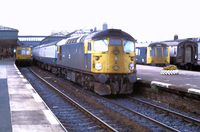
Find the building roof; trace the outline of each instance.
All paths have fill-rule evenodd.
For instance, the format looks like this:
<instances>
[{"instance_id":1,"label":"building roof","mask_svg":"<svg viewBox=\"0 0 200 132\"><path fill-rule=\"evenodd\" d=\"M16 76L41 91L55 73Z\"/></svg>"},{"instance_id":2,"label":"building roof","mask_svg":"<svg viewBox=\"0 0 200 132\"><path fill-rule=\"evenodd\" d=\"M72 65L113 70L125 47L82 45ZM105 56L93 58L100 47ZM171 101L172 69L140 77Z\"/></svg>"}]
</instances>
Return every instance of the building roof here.
<instances>
[{"instance_id":1,"label":"building roof","mask_svg":"<svg viewBox=\"0 0 200 132\"><path fill-rule=\"evenodd\" d=\"M0 24L0 31L18 31L18 30L13 28L2 26Z\"/></svg>"}]
</instances>

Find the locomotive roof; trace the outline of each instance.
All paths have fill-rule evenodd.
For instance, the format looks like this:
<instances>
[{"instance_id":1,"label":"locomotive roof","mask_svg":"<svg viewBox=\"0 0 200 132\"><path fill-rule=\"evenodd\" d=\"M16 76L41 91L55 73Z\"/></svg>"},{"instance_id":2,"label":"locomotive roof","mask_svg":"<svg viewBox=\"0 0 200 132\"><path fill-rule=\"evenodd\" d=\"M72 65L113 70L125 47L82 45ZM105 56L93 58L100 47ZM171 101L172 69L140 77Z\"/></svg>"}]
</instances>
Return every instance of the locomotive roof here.
<instances>
[{"instance_id":1,"label":"locomotive roof","mask_svg":"<svg viewBox=\"0 0 200 132\"><path fill-rule=\"evenodd\" d=\"M87 36L86 39L87 40L101 39L111 37L122 38L134 41L134 38L132 36L125 32L119 29L109 29L105 30L93 33Z\"/></svg>"}]
</instances>

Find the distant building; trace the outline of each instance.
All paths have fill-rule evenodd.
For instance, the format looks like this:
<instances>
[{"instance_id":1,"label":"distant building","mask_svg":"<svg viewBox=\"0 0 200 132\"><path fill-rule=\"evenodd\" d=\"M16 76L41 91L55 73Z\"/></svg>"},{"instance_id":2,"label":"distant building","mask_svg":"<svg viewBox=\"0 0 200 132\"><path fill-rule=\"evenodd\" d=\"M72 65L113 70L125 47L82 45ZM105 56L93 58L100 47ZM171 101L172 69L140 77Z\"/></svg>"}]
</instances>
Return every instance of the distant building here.
<instances>
[{"instance_id":1,"label":"distant building","mask_svg":"<svg viewBox=\"0 0 200 132\"><path fill-rule=\"evenodd\" d=\"M18 32L20 32L16 29L8 27L0 26L0 59L2 58L9 57L13 57L14 55L14 48L18 46Z\"/></svg>"}]
</instances>

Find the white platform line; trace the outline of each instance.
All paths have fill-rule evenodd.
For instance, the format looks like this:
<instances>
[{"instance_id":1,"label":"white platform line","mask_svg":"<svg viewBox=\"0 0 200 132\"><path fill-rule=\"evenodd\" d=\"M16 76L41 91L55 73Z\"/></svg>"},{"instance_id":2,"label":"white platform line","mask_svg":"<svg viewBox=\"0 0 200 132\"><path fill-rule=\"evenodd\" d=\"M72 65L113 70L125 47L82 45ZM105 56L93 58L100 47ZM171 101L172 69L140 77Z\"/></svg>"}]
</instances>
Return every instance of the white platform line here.
<instances>
[{"instance_id":1,"label":"white platform line","mask_svg":"<svg viewBox=\"0 0 200 132\"><path fill-rule=\"evenodd\" d=\"M188 89L188 93L190 93L200 95L200 89L190 88Z\"/></svg>"},{"instance_id":2,"label":"white platform line","mask_svg":"<svg viewBox=\"0 0 200 132\"><path fill-rule=\"evenodd\" d=\"M31 94L33 95L35 101L38 102L43 102L42 98L36 93Z\"/></svg>"},{"instance_id":3,"label":"white platform line","mask_svg":"<svg viewBox=\"0 0 200 132\"><path fill-rule=\"evenodd\" d=\"M54 116L50 110L43 110L43 112L48 120L51 124L59 124L59 123Z\"/></svg>"},{"instance_id":4,"label":"white platform line","mask_svg":"<svg viewBox=\"0 0 200 132\"><path fill-rule=\"evenodd\" d=\"M151 85L154 85L162 87L169 88L169 86L172 84L160 82L156 81L153 81L152 80Z\"/></svg>"}]
</instances>

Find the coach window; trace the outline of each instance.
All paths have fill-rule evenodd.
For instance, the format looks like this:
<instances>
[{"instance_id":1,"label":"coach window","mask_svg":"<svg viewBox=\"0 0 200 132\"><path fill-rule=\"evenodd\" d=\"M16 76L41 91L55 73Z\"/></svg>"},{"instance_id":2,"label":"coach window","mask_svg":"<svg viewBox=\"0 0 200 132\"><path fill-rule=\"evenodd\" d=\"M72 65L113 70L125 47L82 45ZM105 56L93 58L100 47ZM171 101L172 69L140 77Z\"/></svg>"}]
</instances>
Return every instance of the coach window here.
<instances>
[{"instance_id":1,"label":"coach window","mask_svg":"<svg viewBox=\"0 0 200 132\"><path fill-rule=\"evenodd\" d=\"M163 48L163 57L168 57L168 49L167 48Z\"/></svg>"},{"instance_id":2,"label":"coach window","mask_svg":"<svg viewBox=\"0 0 200 132\"><path fill-rule=\"evenodd\" d=\"M174 47L174 54L176 57L177 53L177 49L178 48Z\"/></svg>"},{"instance_id":3,"label":"coach window","mask_svg":"<svg viewBox=\"0 0 200 132\"><path fill-rule=\"evenodd\" d=\"M155 48L150 48L150 57L155 57Z\"/></svg>"},{"instance_id":4,"label":"coach window","mask_svg":"<svg viewBox=\"0 0 200 132\"><path fill-rule=\"evenodd\" d=\"M140 49L136 48L136 55L140 55Z\"/></svg>"},{"instance_id":5,"label":"coach window","mask_svg":"<svg viewBox=\"0 0 200 132\"><path fill-rule=\"evenodd\" d=\"M98 40L94 41L94 51L97 52L107 52L108 50L108 40L106 39L101 39L103 40Z\"/></svg>"},{"instance_id":6,"label":"coach window","mask_svg":"<svg viewBox=\"0 0 200 132\"><path fill-rule=\"evenodd\" d=\"M157 57L162 57L162 48L157 48Z\"/></svg>"},{"instance_id":7,"label":"coach window","mask_svg":"<svg viewBox=\"0 0 200 132\"><path fill-rule=\"evenodd\" d=\"M123 41L124 45L124 52L135 52L135 46L133 41L125 40Z\"/></svg>"}]
</instances>

